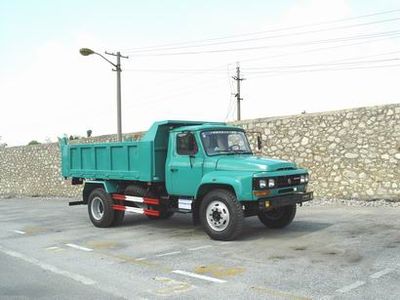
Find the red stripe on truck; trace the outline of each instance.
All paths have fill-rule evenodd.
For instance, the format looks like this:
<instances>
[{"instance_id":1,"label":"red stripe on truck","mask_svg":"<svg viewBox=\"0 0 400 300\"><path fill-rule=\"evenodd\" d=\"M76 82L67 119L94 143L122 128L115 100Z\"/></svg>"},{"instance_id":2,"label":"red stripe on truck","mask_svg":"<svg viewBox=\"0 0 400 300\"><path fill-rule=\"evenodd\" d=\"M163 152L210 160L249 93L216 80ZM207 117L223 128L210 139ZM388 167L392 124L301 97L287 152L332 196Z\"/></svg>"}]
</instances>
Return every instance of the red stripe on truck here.
<instances>
[{"instance_id":1,"label":"red stripe on truck","mask_svg":"<svg viewBox=\"0 0 400 300\"><path fill-rule=\"evenodd\" d=\"M140 197L127 195L119 194L112 194L112 198L115 200L120 201L130 201L134 202L143 203L150 205L159 205L159 199L144 197Z\"/></svg>"},{"instance_id":2,"label":"red stripe on truck","mask_svg":"<svg viewBox=\"0 0 400 300\"><path fill-rule=\"evenodd\" d=\"M144 212L145 215L155 216L159 217L160 216L160 212L155 210L145 209Z\"/></svg>"},{"instance_id":3,"label":"red stripe on truck","mask_svg":"<svg viewBox=\"0 0 400 300\"><path fill-rule=\"evenodd\" d=\"M126 210L125 206L119 205L114 205L111 207L115 210L125 211Z\"/></svg>"},{"instance_id":4,"label":"red stripe on truck","mask_svg":"<svg viewBox=\"0 0 400 300\"><path fill-rule=\"evenodd\" d=\"M159 199L147 198L142 198L144 199L144 203L146 204L153 205L159 205Z\"/></svg>"},{"instance_id":5,"label":"red stripe on truck","mask_svg":"<svg viewBox=\"0 0 400 300\"><path fill-rule=\"evenodd\" d=\"M114 200L125 200L125 195L119 194L113 194L112 197Z\"/></svg>"}]
</instances>

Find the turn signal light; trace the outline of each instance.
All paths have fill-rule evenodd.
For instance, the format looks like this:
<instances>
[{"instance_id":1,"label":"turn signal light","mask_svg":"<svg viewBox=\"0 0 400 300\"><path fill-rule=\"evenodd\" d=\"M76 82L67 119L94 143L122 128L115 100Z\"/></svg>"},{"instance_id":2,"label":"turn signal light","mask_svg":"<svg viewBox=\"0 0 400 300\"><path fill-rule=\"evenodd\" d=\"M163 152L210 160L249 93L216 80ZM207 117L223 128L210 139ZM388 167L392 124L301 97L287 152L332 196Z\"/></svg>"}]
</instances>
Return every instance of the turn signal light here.
<instances>
[{"instance_id":1,"label":"turn signal light","mask_svg":"<svg viewBox=\"0 0 400 300\"><path fill-rule=\"evenodd\" d=\"M257 191L253 191L253 194L257 197L263 197L267 196L270 192L269 190L261 190Z\"/></svg>"}]
</instances>

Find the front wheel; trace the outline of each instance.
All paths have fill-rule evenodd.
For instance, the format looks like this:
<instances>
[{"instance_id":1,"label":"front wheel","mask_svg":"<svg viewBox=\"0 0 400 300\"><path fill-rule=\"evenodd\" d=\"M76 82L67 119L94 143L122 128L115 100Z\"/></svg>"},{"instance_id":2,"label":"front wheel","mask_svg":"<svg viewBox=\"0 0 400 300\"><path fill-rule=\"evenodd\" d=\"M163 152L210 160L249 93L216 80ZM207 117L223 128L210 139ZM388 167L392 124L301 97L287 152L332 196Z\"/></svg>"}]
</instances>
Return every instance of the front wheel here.
<instances>
[{"instance_id":1,"label":"front wheel","mask_svg":"<svg viewBox=\"0 0 400 300\"><path fill-rule=\"evenodd\" d=\"M235 194L230 191L222 189L218 189L210 192L202 199L200 207L200 217L202 225L207 234L213 239L218 240L233 240L241 233L244 220L244 214L240 204L237 200Z\"/></svg>"},{"instance_id":2,"label":"front wheel","mask_svg":"<svg viewBox=\"0 0 400 300\"><path fill-rule=\"evenodd\" d=\"M296 214L296 204L293 205L285 206L262 212L261 211L258 215L259 220L267 227L269 228L276 229L285 227L290 224L293 220Z\"/></svg>"}]
</instances>

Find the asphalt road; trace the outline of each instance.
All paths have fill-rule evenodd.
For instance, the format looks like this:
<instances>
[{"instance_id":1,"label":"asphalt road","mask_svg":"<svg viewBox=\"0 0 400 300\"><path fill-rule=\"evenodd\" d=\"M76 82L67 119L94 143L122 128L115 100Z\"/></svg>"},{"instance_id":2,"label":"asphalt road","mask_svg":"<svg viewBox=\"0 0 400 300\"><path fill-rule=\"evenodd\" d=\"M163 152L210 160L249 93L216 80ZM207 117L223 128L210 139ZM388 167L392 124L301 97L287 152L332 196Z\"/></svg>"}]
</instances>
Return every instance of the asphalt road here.
<instances>
[{"instance_id":1,"label":"asphalt road","mask_svg":"<svg viewBox=\"0 0 400 300\"><path fill-rule=\"evenodd\" d=\"M87 299L163 299L167 298L186 299L215 298L248 299L400 299L400 208L346 207L300 207L294 222L283 230L268 230L255 218L246 219L245 232L239 240L230 242L212 241L200 228L192 225L190 215L175 215L169 220L154 221L138 215L128 215L121 227L102 229L93 227L88 219L86 206L67 207L67 199L26 198L22 199L0 199L0 298Z\"/></svg>"}]
</instances>

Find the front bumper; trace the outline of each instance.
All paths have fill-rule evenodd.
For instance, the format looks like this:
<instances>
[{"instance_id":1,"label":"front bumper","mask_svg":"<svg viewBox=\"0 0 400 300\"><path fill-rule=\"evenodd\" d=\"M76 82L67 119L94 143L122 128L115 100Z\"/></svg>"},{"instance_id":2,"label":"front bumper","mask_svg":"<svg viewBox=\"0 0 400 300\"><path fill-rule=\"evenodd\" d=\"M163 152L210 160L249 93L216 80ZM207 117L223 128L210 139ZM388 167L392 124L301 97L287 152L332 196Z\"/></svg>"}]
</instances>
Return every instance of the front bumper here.
<instances>
[{"instance_id":1,"label":"front bumper","mask_svg":"<svg viewBox=\"0 0 400 300\"><path fill-rule=\"evenodd\" d=\"M259 200L259 209L262 210L280 207L289 205L293 205L299 203L310 201L313 199L313 192L300 192L296 193L268 198L264 198Z\"/></svg>"}]
</instances>

